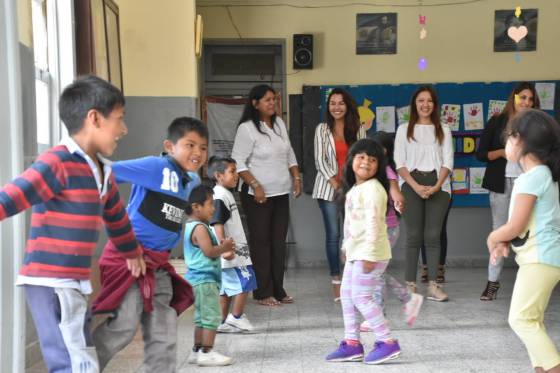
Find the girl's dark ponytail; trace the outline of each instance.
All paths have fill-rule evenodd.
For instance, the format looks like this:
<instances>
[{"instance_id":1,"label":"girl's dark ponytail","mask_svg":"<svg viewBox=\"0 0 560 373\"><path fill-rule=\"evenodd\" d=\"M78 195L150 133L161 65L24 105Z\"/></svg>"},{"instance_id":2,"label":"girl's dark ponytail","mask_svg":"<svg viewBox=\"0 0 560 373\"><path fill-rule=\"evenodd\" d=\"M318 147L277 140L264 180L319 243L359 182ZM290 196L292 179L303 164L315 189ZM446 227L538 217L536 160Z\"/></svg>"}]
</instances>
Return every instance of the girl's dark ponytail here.
<instances>
[{"instance_id":1,"label":"girl's dark ponytail","mask_svg":"<svg viewBox=\"0 0 560 373\"><path fill-rule=\"evenodd\" d=\"M549 115L542 111L534 109L529 109L515 116L511 123L511 135L515 137L519 137L523 143L522 155L532 154L544 164L548 166L551 172L554 181L560 181L560 124Z\"/></svg>"}]
</instances>

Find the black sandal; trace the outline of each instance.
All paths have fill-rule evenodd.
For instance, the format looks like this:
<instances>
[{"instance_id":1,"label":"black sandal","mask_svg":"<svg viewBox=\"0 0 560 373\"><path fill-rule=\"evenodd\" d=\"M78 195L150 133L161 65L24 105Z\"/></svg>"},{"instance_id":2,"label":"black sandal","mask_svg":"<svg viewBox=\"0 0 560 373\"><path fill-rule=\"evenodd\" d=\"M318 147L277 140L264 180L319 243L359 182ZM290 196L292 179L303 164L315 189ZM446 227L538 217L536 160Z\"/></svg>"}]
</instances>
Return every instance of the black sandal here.
<instances>
[{"instance_id":1,"label":"black sandal","mask_svg":"<svg viewBox=\"0 0 560 373\"><path fill-rule=\"evenodd\" d=\"M480 298L481 301L488 301L495 300L497 297L497 293L500 287L500 283L498 282L488 281L485 289Z\"/></svg>"}]
</instances>

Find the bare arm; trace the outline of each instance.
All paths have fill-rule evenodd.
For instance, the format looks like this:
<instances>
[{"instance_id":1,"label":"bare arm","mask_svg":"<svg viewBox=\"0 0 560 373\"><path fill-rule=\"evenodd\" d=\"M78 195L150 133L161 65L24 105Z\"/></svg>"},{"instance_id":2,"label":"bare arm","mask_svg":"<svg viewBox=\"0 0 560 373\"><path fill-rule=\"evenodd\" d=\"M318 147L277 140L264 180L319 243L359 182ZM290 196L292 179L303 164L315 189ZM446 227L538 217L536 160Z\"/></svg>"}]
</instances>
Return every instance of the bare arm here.
<instances>
[{"instance_id":1,"label":"bare arm","mask_svg":"<svg viewBox=\"0 0 560 373\"><path fill-rule=\"evenodd\" d=\"M199 223L195 228L191 236L191 239L194 245L198 246L203 252L205 256L212 258L217 258L222 254L233 250L234 246L234 243L232 239L228 239L224 240L218 245L214 245L212 241L209 233L206 227Z\"/></svg>"},{"instance_id":2,"label":"bare arm","mask_svg":"<svg viewBox=\"0 0 560 373\"><path fill-rule=\"evenodd\" d=\"M536 195L526 194L518 194L515 198L514 209L510 219L509 219L507 223L492 232L488 237L487 243L490 251L492 251L497 244L501 242L508 242L522 234L528 224L537 199Z\"/></svg>"},{"instance_id":3,"label":"bare arm","mask_svg":"<svg viewBox=\"0 0 560 373\"><path fill-rule=\"evenodd\" d=\"M493 161L502 157L503 158L505 158L505 149L497 149L499 150L489 151L487 154L487 156L488 160Z\"/></svg>"},{"instance_id":4,"label":"bare arm","mask_svg":"<svg viewBox=\"0 0 560 373\"><path fill-rule=\"evenodd\" d=\"M293 180L293 193L296 198L300 196L302 189L302 182L298 166L296 165L290 167L289 170Z\"/></svg>"},{"instance_id":5,"label":"bare arm","mask_svg":"<svg viewBox=\"0 0 560 373\"><path fill-rule=\"evenodd\" d=\"M395 209L400 213L404 213L404 204L405 202L404 197L401 192L399 188L399 186L397 180L389 180L390 186L389 194L394 204Z\"/></svg>"}]
</instances>

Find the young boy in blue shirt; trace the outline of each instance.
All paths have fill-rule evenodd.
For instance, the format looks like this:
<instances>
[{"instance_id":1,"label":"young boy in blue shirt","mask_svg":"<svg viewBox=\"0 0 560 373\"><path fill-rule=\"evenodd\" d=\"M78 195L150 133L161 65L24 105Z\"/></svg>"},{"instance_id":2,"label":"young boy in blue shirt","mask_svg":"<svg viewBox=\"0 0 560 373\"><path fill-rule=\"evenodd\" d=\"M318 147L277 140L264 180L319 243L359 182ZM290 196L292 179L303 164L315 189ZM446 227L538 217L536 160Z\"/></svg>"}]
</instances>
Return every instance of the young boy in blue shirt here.
<instances>
[{"instance_id":1,"label":"young boy in blue shirt","mask_svg":"<svg viewBox=\"0 0 560 373\"><path fill-rule=\"evenodd\" d=\"M128 209L134 231L142 247L147 266L146 275L137 280L126 273L124 262L117 257L112 244L108 243L100 260L102 290L93 305L93 313L112 313L94 332L93 337L98 352L100 366L102 370L113 356L130 343L136 333L138 325L142 325L144 344L144 364L147 372L176 372L177 316L193 303L191 286L174 271L168 260L171 250L178 244L182 231L183 217L190 191L201 182L196 172L207 160L208 133L206 125L197 119L186 117L175 118L168 128L166 139L163 144L166 153L161 156L152 156L114 163L113 168L118 181L133 184Z\"/></svg>"},{"instance_id":2,"label":"young boy in blue shirt","mask_svg":"<svg viewBox=\"0 0 560 373\"><path fill-rule=\"evenodd\" d=\"M189 205L186 210L190 218L185 227L184 256L188 270L185 277L194 287L195 295L195 312L194 319L195 327L193 351L188 359L189 363L201 366L223 366L232 364L232 358L223 355L213 350L213 346L217 328L221 321L221 312L219 302L219 292L221 281L221 269L220 256L231 260L235 255L235 242L230 238L226 239L219 243L208 225L214 213L213 192L211 188L202 185L195 188L189 197Z\"/></svg>"}]
</instances>

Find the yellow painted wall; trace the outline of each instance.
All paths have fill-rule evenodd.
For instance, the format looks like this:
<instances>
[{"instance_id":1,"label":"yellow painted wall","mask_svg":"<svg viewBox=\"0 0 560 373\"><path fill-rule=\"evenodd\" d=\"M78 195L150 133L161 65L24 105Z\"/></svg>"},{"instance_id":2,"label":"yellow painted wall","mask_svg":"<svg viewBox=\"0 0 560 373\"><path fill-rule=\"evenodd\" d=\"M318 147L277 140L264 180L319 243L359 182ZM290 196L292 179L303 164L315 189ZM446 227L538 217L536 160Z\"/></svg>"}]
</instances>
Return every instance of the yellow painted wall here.
<instances>
[{"instance_id":1,"label":"yellow painted wall","mask_svg":"<svg viewBox=\"0 0 560 373\"><path fill-rule=\"evenodd\" d=\"M17 0L18 26L19 41L28 47L32 47L33 45L32 23L31 4L31 0Z\"/></svg>"},{"instance_id":2,"label":"yellow painted wall","mask_svg":"<svg viewBox=\"0 0 560 373\"><path fill-rule=\"evenodd\" d=\"M357 6L315 9L298 9L284 6L230 7L233 20L243 38L278 38L286 40L287 54L286 59L287 73L292 74L292 33L314 33L315 53L314 69L309 71L304 70L287 78L287 93L300 93L302 85L340 84L494 81L560 79L560 0L493 0L463 5L435 7L379 7ZM521 53L521 61L517 64L512 53L493 53L494 11L501 9L513 9L516 5L539 9L537 51ZM355 55L356 13L378 13L382 12L398 12L397 55ZM197 10L204 18L204 38L237 38L237 34L224 7L206 7L212 0L199 0ZM427 16L428 37L422 42L419 38L418 16L420 12ZM339 4L343 2L325 0L311 1L307 0L297 1L285 0L294 4L320 5ZM423 73L417 69L417 61L422 55L427 58L429 66ZM390 3L407 4L417 4L412 0L391 0ZM424 4L440 2L435 0L425 0ZM257 3L266 4L272 1L265 0ZM384 1L371 1L378 4ZM229 1L235 4L241 1Z\"/></svg>"},{"instance_id":3,"label":"yellow painted wall","mask_svg":"<svg viewBox=\"0 0 560 373\"><path fill-rule=\"evenodd\" d=\"M166 0L162 1L146 0L116 0L119 7L121 43L123 68L124 90L127 96L198 97L197 62L194 53L195 0Z\"/></svg>"}]
</instances>

